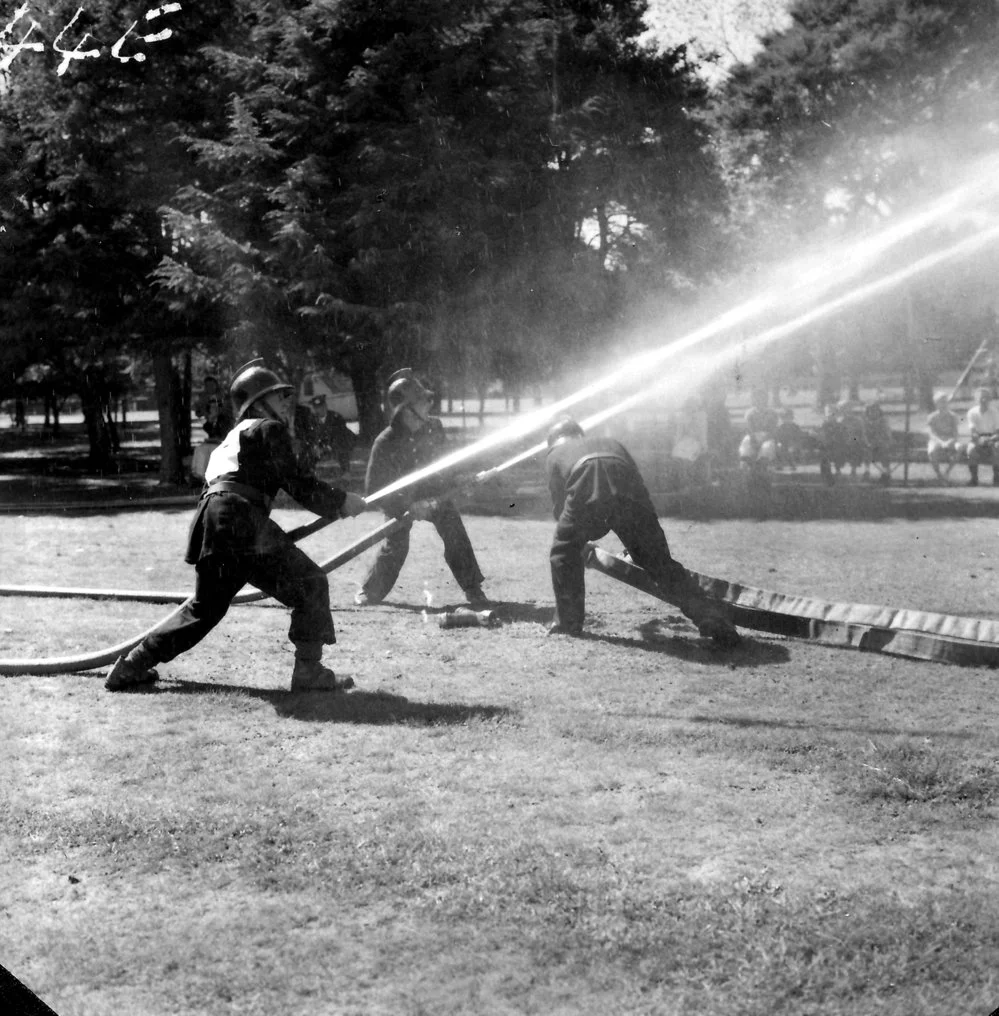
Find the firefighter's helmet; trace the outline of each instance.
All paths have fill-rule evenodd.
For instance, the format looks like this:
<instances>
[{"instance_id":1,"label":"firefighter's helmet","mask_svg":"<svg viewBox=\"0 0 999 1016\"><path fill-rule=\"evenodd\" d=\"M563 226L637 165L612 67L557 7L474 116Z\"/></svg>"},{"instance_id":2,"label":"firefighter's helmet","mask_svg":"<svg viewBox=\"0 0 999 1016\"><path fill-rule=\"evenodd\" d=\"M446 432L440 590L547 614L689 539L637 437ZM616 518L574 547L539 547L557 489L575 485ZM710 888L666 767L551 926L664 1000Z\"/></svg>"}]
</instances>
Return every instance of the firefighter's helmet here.
<instances>
[{"instance_id":1,"label":"firefighter's helmet","mask_svg":"<svg viewBox=\"0 0 999 1016\"><path fill-rule=\"evenodd\" d=\"M562 416L548 429L547 444L550 449L560 441L584 437L584 429L571 416Z\"/></svg>"},{"instance_id":2,"label":"firefighter's helmet","mask_svg":"<svg viewBox=\"0 0 999 1016\"><path fill-rule=\"evenodd\" d=\"M388 410L393 413L402 406L411 406L422 400L433 400L434 393L423 385L410 369L406 368L394 374L390 381L387 392Z\"/></svg>"},{"instance_id":3,"label":"firefighter's helmet","mask_svg":"<svg viewBox=\"0 0 999 1016\"><path fill-rule=\"evenodd\" d=\"M256 359L243 366L235 375L230 387L230 396L236 421L241 421L254 403L274 392L283 391L293 391L292 386L283 381L272 371L263 366L263 359Z\"/></svg>"}]
</instances>

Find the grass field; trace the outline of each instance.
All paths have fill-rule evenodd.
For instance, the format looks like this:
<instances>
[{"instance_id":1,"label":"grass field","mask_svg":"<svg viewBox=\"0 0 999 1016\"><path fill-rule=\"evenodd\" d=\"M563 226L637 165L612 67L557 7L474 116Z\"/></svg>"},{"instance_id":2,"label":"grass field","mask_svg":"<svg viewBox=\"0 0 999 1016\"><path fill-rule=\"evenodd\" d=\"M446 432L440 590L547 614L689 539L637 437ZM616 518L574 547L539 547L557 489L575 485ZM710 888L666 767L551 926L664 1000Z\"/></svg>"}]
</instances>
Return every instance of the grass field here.
<instances>
[{"instance_id":1,"label":"grass field","mask_svg":"<svg viewBox=\"0 0 999 1016\"><path fill-rule=\"evenodd\" d=\"M347 696L290 695L286 611L269 605L238 606L203 644L167 666L154 692L110 696L99 673L0 678L5 735L0 741L1 961L61 1015L145 1014L702 1014L706 1016L988 1014L999 1004L999 724L994 671L921 663L756 635L734 651L717 650L667 606L599 574L588 575L588 638L545 638L552 605L547 563L550 520L473 515L467 523L503 623L498 629L440 629L434 611L461 599L430 526L418 526L403 577L386 605L358 610L351 601L372 551L330 576L339 641L329 658L358 684ZM696 570L788 593L991 617L997 604L996 519L986 509L975 516L841 521L665 520L674 555ZM59 514L0 518L6 583L187 590L191 571L180 561L189 513L174 510L89 516ZM11 598L0 600L0 656L44 657L99 649L148 626L170 608L126 602ZM369 513L311 536L304 547L319 560L377 525ZM283 509L275 516L288 527L310 517Z\"/></svg>"}]
</instances>

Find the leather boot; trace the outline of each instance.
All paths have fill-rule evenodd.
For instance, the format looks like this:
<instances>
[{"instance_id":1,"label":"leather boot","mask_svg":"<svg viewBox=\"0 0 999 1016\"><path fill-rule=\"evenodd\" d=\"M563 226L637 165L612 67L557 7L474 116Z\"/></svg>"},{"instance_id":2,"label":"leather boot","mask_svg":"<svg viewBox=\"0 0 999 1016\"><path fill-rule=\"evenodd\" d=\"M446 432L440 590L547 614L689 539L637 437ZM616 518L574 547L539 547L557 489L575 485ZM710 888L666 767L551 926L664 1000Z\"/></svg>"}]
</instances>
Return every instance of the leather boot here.
<instances>
[{"instance_id":1,"label":"leather boot","mask_svg":"<svg viewBox=\"0 0 999 1016\"><path fill-rule=\"evenodd\" d=\"M141 642L125 656L119 657L109 672L105 685L106 690L113 691L130 690L151 684L158 680L158 672L152 667L156 660Z\"/></svg>"},{"instance_id":2,"label":"leather boot","mask_svg":"<svg viewBox=\"0 0 999 1016\"><path fill-rule=\"evenodd\" d=\"M324 691L335 692L353 687L353 678L337 679L334 671L324 666L321 661L323 648L322 642L296 642L295 661L291 681L292 692L315 691Z\"/></svg>"}]
</instances>

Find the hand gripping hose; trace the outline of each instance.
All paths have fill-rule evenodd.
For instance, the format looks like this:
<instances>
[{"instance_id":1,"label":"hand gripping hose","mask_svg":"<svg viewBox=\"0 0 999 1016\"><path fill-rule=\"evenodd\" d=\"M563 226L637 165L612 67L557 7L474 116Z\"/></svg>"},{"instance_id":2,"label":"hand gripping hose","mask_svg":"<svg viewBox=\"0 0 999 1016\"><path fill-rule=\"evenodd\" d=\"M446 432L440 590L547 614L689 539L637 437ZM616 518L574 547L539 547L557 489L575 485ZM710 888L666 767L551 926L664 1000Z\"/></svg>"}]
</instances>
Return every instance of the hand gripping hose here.
<instances>
[{"instance_id":1,"label":"hand gripping hose","mask_svg":"<svg viewBox=\"0 0 999 1016\"><path fill-rule=\"evenodd\" d=\"M36 660L28 659L0 659L0 676L27 675L46 675L96 669L109 665L144 639L158 630L181 611L193 597L185 596L177 608L150 628L124 642L88 655L62 657ZM326 574L340 567L403 526L410 520L408 514L398 518L390 519L319 565ZM323 518L290 531L288 535L296 541L329 525L333 520ZM49 590L30 592L31 587L7 587L13 591L6 595L35 595L56 596L63 595L59 591ZM259 591L238 594L233 600L234 604L247 603L267 598L265 594ZM132 599L137 597L108 591L92 590L98 597ZM87 595L88 591L65 590L68 595ZM162 597L182 596L185 594L144 594ZM161 598L152 602L175 602Z\"/></svg>"},{"instance_id":2,"label":"hand gripping hose","mask_svg":"<svg viewBox=\"0 0 999 1016\"><path fill-rule=\"evenodd\" d=\"M999 666L999 623L987 620L861 604L840 603L778 593L691 573L706 595L728 604L732 622L741 627L837 646L910 658L973 666ZM666 599L646 571L632 563L591 543L584 553L586 566L661 599Z\"/></svg>"}]
</instances>

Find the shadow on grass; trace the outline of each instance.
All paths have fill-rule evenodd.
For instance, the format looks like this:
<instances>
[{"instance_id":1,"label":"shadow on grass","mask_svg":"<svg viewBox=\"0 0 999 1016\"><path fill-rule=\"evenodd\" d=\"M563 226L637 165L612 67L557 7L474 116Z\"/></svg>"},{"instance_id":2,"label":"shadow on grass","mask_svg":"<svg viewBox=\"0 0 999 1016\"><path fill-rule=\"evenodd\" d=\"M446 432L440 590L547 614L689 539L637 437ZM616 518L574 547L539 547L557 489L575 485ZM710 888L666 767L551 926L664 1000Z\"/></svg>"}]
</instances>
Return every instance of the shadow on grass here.
<instances>
[{"instance_id":1,"label":"shadow on grass","mask_svg":"<svg viewBox=\"0 0 999 1016\"><path fill-rule=\"evenodd\" d=\"M540 607L533 603L491 600L488 607L500 622L524 622L546 624L553 620L554 606ZM388 601L375 605L413 613L427 613L429 618L436 619L449 610L468 605L463 601L458 600L442 605L436 605L428 608L424 605L394 601Z\"/></svg>"},{"instance_id":2,"label":"shadow on grass","mask_svg":"<svg viewBox=\"0 0 999 1016\"><path fill-rule=\"evenodd\" d=\"M789 662L791 655L787 646L760 641L744 636L740 644L734 647L723 647L708 639L693 635L665 635L658 621L650 621L640 626L641 639L587 632L578 637L584 640L598 641L606 644L661 654L672 658L693 662L719 663L734 669Z\"/></svg>"},{"instance_id":3,"label":"shadow on grass","mask_svg":"<svg viewBox=\"0 0 999 1016\"><path fill-rule=\"evenodd\" d=\"M345 693L293 692L286 690L264 689L235 685L180 680L157 686L144 694L233 694L270 703L278 715L305 721L382 725L394 724L424 726L446 726L459 725L478 720L498 720L517 717L516 711L504 706L474 705L450 702L439 703L414 701L401 696L381 691L370 692L356 689Z\"/></svg>"},{"instance_id":4,"label":"shadow on grass","mask_svg":"<svg viewBox=\"0 0 999 1016\"><path fill-rule=\"evenodd\" d=\"M787 720L735 715L711 715L695 714L690 716L674 718L693 724L708 725L750 730L762 727L769 730L812 731L821 730L860 734L866 737L880 736L958 740L972 740L977 736L973 733L950 730L922 729L905 729L897 727L855 725L828 723L817 719L801 720Z\"/></svg>"}]
</instances>

